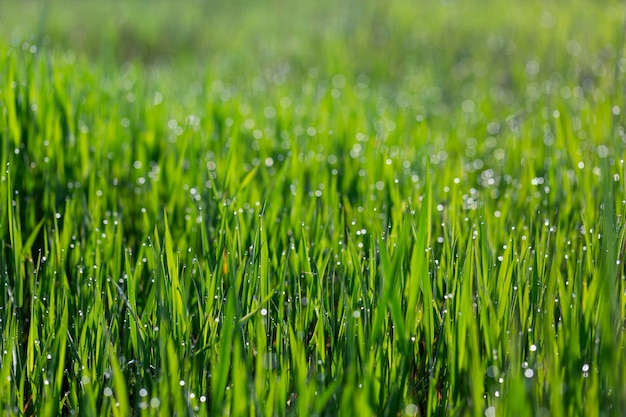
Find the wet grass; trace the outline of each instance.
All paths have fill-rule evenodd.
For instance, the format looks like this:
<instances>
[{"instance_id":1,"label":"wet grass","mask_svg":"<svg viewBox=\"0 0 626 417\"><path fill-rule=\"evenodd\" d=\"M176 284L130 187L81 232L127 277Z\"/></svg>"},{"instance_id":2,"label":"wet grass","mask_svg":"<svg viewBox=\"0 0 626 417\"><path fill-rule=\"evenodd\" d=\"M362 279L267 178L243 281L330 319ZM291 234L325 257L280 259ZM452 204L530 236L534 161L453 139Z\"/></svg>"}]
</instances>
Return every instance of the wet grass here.
<instances>
[{"instance_id":1,"label":"wet grass","mask_svg":"<svg viewBox=\"0 0 626 417\"><path fill-rule=\"evenodd\" d=\"M335 6L311 2L298 6L273 1L262 6L239 2L226 6L191 3L179 8L162 1L147 13L142 2L79 5L74 12L53 2L43 12L39 3L4 3L0 19L0 282L0 403L3 415L250 415L621 416L626 410L625 314L626 310L624 213L626 209L623 21L626 10L621 2L526 2L522 5L468 1L415 5L400 0Z\"/></svg>"}]
</instances>

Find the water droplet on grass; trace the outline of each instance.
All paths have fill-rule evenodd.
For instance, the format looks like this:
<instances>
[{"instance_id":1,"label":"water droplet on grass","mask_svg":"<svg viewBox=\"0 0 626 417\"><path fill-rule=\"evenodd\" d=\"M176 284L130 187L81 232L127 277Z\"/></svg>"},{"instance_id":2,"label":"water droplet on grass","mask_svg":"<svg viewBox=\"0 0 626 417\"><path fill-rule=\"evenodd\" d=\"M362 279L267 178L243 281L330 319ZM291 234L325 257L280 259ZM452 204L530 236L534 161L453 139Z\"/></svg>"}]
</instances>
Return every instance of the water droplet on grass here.
<instances>
[{"instance_id":1,"label":"water droplet on grass","mask_svg":"<svg viewBox=\"0 0 626 417\"><path fill-rule=\"evenodd\" d=\"M605 145L599 145L597 148L597 153L600 158L606 158L609 154L609 148Z\"/></svg>"},{"instance_id":2,"label":"water droplet on grass","mask_svg":"<svg viewBox=\"0 0 626 417\"><path fill-rule=\"evenodd\" d=\"M418 413L418 407L414 404L411 403L406 406L404 411L406 415L411 416L416 416Z\"/></svg>"}]
</instances>

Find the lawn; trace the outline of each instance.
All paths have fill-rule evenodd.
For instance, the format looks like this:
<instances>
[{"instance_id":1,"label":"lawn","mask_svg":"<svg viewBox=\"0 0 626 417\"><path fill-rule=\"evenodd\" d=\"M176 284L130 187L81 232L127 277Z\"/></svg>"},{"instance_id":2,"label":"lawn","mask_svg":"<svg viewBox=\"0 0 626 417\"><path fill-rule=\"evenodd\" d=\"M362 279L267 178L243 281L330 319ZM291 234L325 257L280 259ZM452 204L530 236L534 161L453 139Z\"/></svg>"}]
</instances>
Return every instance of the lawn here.
<instances>
[{"instance_id":1,"label":"lawn","mask_svg":"<svg viewBox=\"0 0 626 417\"><path fill-rule=\"evenodd\" d=\"M0 411L5 416L109 415L286 416L621 416L626 414L626 180L626 5L620 1L389 0L303 1L29 1L3 0L0 6Z\"/></svg>"}]
</instances>

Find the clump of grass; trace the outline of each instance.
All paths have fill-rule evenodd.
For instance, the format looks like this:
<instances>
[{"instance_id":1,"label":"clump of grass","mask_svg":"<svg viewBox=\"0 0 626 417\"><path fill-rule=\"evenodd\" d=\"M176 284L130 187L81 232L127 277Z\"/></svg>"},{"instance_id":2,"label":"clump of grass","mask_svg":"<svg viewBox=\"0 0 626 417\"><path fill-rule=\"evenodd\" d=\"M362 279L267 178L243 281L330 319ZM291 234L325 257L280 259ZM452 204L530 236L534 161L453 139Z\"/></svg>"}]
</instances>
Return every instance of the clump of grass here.
<instances>
[{"instance_id":1,"label":"clump of grass","mask_svg":"<svg viewBox=\"0 0 626 417\"><path fill-rule=\"evenodd\" d=\"M626 407L624 348L625 287L624 178L623 60L618 25L603 24L604 10L623 11L623 6L611 3L556 11L552 5L532 4L515 16L496 0L484 14L473 9L473 2L433 6L428 20L402 0L352 13L340 9L324 32L301 12L295 13L293 46L276 42L284 34L276 23L260 33L257 25L276 13L278 5L250 8L243 13L244 29L234 40L219 28L215 50L204 44L200 22L181 11L192 29L180 39L196 39L188 52L166 45L159 51L157 28L172 11L126 23L137 42L171 58L155 62L144 54L117 55L114 47L90 57L87 48L62 37L51 10L48 31L61 37L47 46L22 40L0 47L1 164L0 187L0 351L0 403L6 415L475 415L621 415ZM200 69L189 56L195 51L213 56L221 64ZM276 49L252 50L242 42L260 36ZM90 44L120 41L115 31L91 39ZM241 10L226 6L213 17L217 22ZM309 4L304 10L325 17L325 7ZM378 47L381 57L363 58ZM425 26L413 30L415 18Z\"/></svg>"}]
</instances>

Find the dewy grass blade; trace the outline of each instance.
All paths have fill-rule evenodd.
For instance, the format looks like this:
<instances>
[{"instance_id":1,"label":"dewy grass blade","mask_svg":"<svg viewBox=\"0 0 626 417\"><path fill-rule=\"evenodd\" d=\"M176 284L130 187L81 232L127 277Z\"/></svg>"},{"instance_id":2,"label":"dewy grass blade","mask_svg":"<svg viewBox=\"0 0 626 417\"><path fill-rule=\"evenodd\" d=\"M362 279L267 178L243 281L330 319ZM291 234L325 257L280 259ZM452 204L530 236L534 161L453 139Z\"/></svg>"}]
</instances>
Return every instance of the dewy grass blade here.
<instances>
[{"instance_id":1,"label":"dewy grass blade","mask_svg":"<svg viewBox=\"0 0 626 417\"><path fill-rule=\"evenodd\" d=\"M225 309L221 319L221 327L219 335L219 353L215 362L211 364L212 372L211 388L212 396L212 413L216 415L222 413L229 379L232 356L233 342L237 325L237 315L235 293L231 286L225 301Z\"/></svg>"},{"instance_id":2,"label":"dewy grass blade","mask_svg":"<svg viewBox=\"0 0 626 417\"><path fill-rule=\"evenodd\" d=\"M179 263L178 256L174 256L174 245L168 222L167 214L164 214L164 254L167 267L167 275L170 285L169 293L171 296L172 322L175 326L175 333L181 341L187 332L187 312L185 308L186 303L184 290L181 284L179 273Z\"/></svg>"},{"instance_id":3,"label":"dewy grass blade","mask_svg":"<svg viewBox=\"0 0 626 417\"><path fill-rule=\"evenodd\" d=\"M22 245L21 224L19 220L19 207L16 200L13 199L14 192L11 181L10 173L7 177L7 206L9 237L9 241L11 248L11 252L13 260L13 286L14 296L12 297L18 308L22 308L24 293L24 283L25 279L21 257L22 257Z\"/></svg>"},{"instance_id":4,"label":"dewy grass blade","mask_svg":"<svg viewBox=\"0 0 626 417\"><path fill-rule=\"evenodd\" d=\"M129 415L130 411L128 400L129 399L126 380L120 366L115 347L109 343L108 346L108 360L111 367L111 377L113 389L112 393L116 402L115 405L110 408L113 414L122 416Z\"/></svg>"}]
</instances>

